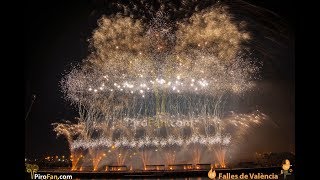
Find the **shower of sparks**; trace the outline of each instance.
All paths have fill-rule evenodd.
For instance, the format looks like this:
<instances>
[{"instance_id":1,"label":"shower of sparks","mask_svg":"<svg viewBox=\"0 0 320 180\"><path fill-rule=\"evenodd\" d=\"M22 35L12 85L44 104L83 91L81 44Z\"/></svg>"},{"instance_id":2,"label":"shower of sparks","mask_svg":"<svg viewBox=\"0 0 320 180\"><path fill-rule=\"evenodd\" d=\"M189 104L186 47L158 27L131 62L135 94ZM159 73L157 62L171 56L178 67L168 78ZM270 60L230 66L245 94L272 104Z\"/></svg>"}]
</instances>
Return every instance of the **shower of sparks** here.
<instances>
[{"instance_id":1,"label":"shower of sparks","mask_svg":"<svg viewBox=\"0 0 320 180\"><path fill-rule=\"evenodd\" d=\"M78 152L88 150L88 155L92 158L93 170L96 171L105 158L104 154L106 150L120 152L115 156L118 165L123 165L126 161L128 150L140 151L144 168L148 163L150 156L150 152L155 149L169 159L167 163L172 164L176 158L176 153L173 149L198 145L211 150L222 167L226 166L225 158L226 148L241 141L251 128L262 123L266 116L258 111L248 114L229 114L223 110L229 95L239 95L252 89L258 76L259 68L243 50L246 42L251 40L250 33L246 30L244 21L237 23L229 12L228 7L220 4L205 9L193 11L194 13L175 21L171 20L165 12L166 7L163 3L158 10L153 12L151 8L148 13L153 15L146 21L146 16L139 18L131 16L136 9L128 12L134 4L116 4L124 9L124 13L111 16L103 16L98 21L98 26L93 32L90 44L93 50L80 66L75 67L61 80L61 87L66 99L78 108L79 116L79 124L63 123L53 123L57 135L65 135L69 142L71 154L77 157L71 169L76 170L79 159ZM200 162L200 149L195 149L195 162ZM182 1L182 7L186 5L187 1ZM141 0L140 5L146 2Z\"/></svg>"}]
</instances>

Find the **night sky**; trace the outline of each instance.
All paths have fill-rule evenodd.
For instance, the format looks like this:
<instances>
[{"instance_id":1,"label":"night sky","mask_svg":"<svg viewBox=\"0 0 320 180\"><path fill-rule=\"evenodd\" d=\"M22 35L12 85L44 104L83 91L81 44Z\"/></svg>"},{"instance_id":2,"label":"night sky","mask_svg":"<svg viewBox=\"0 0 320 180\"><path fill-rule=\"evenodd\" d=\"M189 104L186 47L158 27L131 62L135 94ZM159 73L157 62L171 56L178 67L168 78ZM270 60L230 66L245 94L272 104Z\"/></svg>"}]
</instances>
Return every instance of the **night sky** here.
<instances>
[{"instance_id":1,"label":"night sky","mask_svg":"<svg viewBox=\"0 0 320 180\"><path fill-rule=\"evenodd\" d=\"M56 138L56 135L52 128L51 123L63 120L73 120L77 115L76 111L63 99L60 91L59 82L65 72L70 69L72 63L76 63L82 61L89 53L87 40L90 36L92 31L96 26L96 21L104 13L109 13L113 10L108 8L108 1L67 1L58 0L50 3L38 4L30 4L26 7L24 16L25 22L24 40L25 60L24 75L25 99L25 115L31 103L32 95L36 94L36 99L25 123L25 153L27 158L40 157L48 155L65 155L69 154L67 142L63 137ZM250 99L244 99L243 103L251 102L249 103L256 104L259 109L270 117L277 125L276 127L271 123L260 128L258 133L249 135L244 143L240 154L247 156L253 152L258 151L272 151L276 152L293 151L295 144L295 131L294 68L294 22L293 24L294 14L293 3L288 1L283 1L280 3L271 1L261 2L249 1L249 2L266 8L278 14L286 24L285 29L288 37L285 42L285 46L274 60L265 64L264 77L262 81L258 82L258 89L253 92Z\"/></svg>"}]
</instances>

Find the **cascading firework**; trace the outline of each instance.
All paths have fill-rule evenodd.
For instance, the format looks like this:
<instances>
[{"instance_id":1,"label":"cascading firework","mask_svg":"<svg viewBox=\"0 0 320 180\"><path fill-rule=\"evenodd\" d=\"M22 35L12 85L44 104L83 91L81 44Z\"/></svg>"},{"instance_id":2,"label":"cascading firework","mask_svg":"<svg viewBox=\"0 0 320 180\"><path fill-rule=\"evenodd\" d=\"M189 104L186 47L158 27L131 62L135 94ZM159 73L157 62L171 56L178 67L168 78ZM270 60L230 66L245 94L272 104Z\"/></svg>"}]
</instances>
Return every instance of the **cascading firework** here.
<instances>
[{"instance_id":1,"label":"cascading firework","mask_svg":"<svg viewBox=\"0 0 320 180\"><path fill-rule=\"evenodd\" d=\"M231 112L231 99L248 91L254 87L259 68L242 50L245 42L250 41L250 33L246 31L242 21L239 25L234 21L226 6L219 4L193 13L190 17L179 19L175 21L170 20L161 8L147 21L141 19L123 15L104 16L98 20L98 26L94 31L90 41L93 51L79 66L75 66L61 81L62 89L66 99L77 107L79 114L78 123L54 123L54 129L58 135L63 134L68 140L72 157L72 170L77 170L90 159L94 171L101 170L106 165L127 165L134 163L130 154L140 155L141 162L140 167L145 169L149 163L171 165L177 162L200 163L202 152L208 151L216 158L211 158L210 162L219 162L221 167L226 167L225 155L230 148L241 141L251 127L259 125L266 116L258 111L245 114ZM182 159L177 157L187 149L192 153ZM156 153L164 158L156 159Z\"/></svg>"}]
</instances>

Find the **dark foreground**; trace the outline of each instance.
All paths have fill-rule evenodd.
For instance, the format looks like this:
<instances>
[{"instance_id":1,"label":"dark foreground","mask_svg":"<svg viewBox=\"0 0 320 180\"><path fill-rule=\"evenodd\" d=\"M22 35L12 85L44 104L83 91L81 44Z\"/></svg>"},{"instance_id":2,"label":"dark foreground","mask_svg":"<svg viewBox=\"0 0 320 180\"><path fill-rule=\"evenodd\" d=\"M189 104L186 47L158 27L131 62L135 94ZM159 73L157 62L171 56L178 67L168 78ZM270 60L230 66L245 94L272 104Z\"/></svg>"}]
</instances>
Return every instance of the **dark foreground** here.
<instances>
[{"instance_id":1,"label":"dark foreground","mask_svg":"<svg viewBox=\"0 0 320 180\"><path fill-rule=\"evenodd\" d=\"M73 171L51 170L40 170L36 173L38 174L51 176L52 175L72 175L72 179L134 179L208 179L208 170L178 170L146 171L134 171L112 172L77 172ZM216 179L222 179L226 180L230 179L284 179L283 174L281 174L281 167L270 167L266 168L245 168L223 169L216 169ZM292 167L293 173L287 176L286 180L294 180L294 167ZM30 174L26 172L26 179L30 179Z\"/></svg>"}]
</instances>

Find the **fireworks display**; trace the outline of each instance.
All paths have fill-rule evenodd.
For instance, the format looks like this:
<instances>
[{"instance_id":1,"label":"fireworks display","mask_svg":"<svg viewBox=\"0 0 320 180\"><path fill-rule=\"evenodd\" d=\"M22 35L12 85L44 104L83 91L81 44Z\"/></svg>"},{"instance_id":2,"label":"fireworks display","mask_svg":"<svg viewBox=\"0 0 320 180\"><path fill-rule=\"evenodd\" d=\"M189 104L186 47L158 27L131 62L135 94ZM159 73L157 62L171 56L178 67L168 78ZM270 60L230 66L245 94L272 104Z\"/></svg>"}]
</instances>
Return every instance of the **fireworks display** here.
<instances>
[{"instance_id":1,"label":"fireworks display","mask_svg":"<svg viewBox=\"0 0 320 180\"><path fill-rule=\"evenodd\" d=\"M136 152L140 155L142 167L146 167L156 154L162 154L166 162L159 162L166 165L175 163L180 152L190 148L193 153L182 160L194 163L200 163L201 152L208 151L216 157L211 160L219 163L221 167L226 167L225 155L229 148L241 141L251 128L261 124L266 115L257 111L245 114L231 112L228 101L230 97L239 96L253 88L259 72L259 68L247 52L249 48L244 45L251 40L250 32L246 29L245 22L235 22L227 6L219 3L214 3L206 8L201 8L206 1L198 2L181 1L181 5L178 9L174 4L159 2L160 6L156 8L150 5L145 1L135 3L125 4L115 4L124 11L113 15L101 17L98 21L98 26L93 32L90 42L93 52L79 65L74 67L61 81L62 90L67 100L77 107L79 114L78 123L54 123L54 129L58 135L64 135L68 140L72 157L72 170L78 170L85 161L84 158L92 159L92 170L96 171L104 165L114 163L118 165L130 164L128 152ZM146 12L137 9L138 5L146 8ZM190 15L190 7L194 9ZM171 19L175 15L180 18Z\"/></svg>"}]
</instances>

